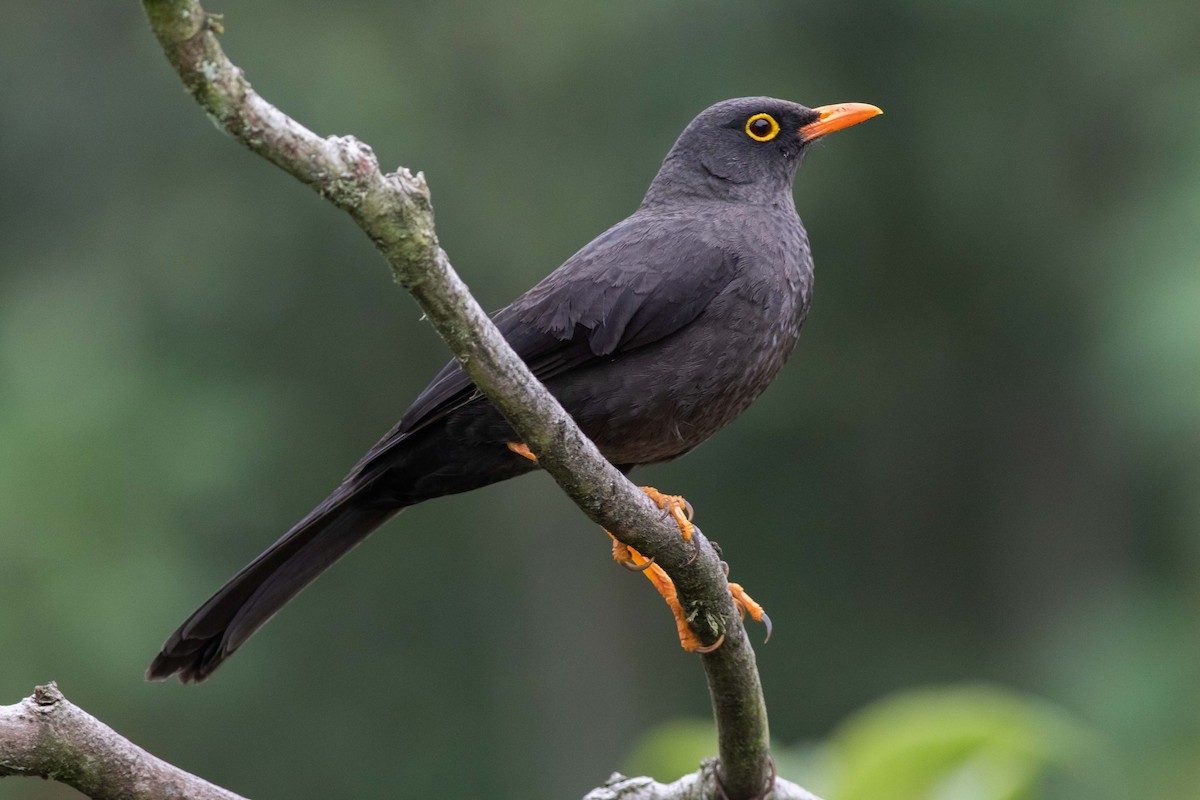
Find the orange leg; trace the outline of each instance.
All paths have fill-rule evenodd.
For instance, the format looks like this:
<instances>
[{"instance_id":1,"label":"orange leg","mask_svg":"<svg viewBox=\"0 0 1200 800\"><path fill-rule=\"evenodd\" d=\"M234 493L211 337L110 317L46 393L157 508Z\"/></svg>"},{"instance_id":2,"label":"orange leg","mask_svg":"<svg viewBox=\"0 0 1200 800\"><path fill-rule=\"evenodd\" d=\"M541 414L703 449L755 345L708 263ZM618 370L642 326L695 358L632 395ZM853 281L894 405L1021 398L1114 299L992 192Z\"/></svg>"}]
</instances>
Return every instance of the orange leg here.
<instances>
[{"instance_id":1,"label":"orange leg","mask_svg":"<svg viewBox=\"0 0 1200 800\"><path fill-rule=\"evenodd\" d=\"M671 580L665 571L635 549L615 539L610 532L613 541L612 554L615 561L630 570L642 572L664 599L673 613L681 646L685 651L704 653L712 652L720 646L724 639L724 634L712 645L704 646L690 627L687 616L678 600L677 592ZM771 621L760 604L753 600L740 584L730 582L729 589L735 606L743 616L749 614L752 619L765 625L767 629L766 642L770 639L772 628Z\"/></svg>"},{"instance_id":2,"label":"orange leg","mask_svg":"<svg viewBox=\"0 0 1200 800\"><path fill-rule=\"evenodd\" d=\"M710 652L720 644L720 640L714 645L706 649L691 628L686 616L678 600L677 593L672 581L662 569L633 548L618 541L613 537L613 559L623 566L642 572L653 585L669 606L674 616L681 645L687 652Z\"/></svg>"},{"instance_id":3,"label":"orange leg","mask_svg":"<svg viewBox=\"0 0 1200 800\"><path fill-rule=\"evenodd\" d=\"M674 616L681 645L688 652L708 653L717 649L725 639L723 633L713 645L704 646L690 627L687 616L678 600L677 592L672 581L664 570L633 548L620 542L613 537L612 555L615 561L630 570L641 572L654 586L667 603ZM679 527L682 539L688 542L692 540L694 528L692 522L693 508L682 496L665 494L652 487L644 486L640 489L660 508L672 516ZM735 605L743 615L747 613L756 621L765 621L770 638L771 625L761 606L750 597L739 584L729 583ZM538 457L522 442L506 442L507 448L514 453L535 462Z\"/></svg>"}]
</instances>

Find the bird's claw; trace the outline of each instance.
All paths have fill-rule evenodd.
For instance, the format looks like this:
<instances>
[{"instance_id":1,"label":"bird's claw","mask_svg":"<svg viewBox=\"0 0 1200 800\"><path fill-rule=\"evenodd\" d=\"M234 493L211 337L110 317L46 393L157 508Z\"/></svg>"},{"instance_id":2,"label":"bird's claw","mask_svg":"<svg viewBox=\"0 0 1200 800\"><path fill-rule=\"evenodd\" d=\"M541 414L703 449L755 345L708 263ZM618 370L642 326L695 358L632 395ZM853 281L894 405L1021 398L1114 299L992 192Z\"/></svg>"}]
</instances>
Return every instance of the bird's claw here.
<instances>
[{"instance_id":1,"label":"bird's claw","mask_svg":"<svg viewBox=\"0 0 1200 800\"><path fill-rule=\"evenodd\" d=\"M644 572L654 566L655 558L642 556L639 552L618 540L609 533L613 541L612 548L613 559L624 568L632 572Z\"/></svg>"},{"instance_id":2,"label":"bird's claw","mask_svg":"<svg viewBox=\"0 0 1200 800\"><path fill-rule=\"evenodd\" d=\"M648 557L643 563L639 564L631 559L625 560L616 560L622 567L632 572L643 572L653 566L655 561L654 557Z\"/></svg>"}]
</instances>

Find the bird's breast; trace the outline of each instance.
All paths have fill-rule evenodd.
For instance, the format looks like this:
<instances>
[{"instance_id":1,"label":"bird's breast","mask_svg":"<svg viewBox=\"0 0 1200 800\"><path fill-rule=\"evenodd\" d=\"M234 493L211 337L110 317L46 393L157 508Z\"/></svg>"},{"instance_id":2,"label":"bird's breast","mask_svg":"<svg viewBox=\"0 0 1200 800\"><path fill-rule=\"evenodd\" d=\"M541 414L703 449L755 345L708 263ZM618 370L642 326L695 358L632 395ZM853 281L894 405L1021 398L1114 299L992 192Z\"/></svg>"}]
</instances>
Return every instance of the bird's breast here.
<instances>
[{"instance_id":1,"label":"bird's breast","mask_svg":"<svg viewBox=\"0 0 1200 800\"><path fill-rule=\"evenodd\" d=\"M811 263L802 227L794 240L760 243L753 254L742 253L738 274L690 325L662 340L551 382L551 388L609 460L616 464L647 464L673 459L697 446L742 413L773 381L794 348L811 296L812 278Z\"/></svg>"}]
</instances>

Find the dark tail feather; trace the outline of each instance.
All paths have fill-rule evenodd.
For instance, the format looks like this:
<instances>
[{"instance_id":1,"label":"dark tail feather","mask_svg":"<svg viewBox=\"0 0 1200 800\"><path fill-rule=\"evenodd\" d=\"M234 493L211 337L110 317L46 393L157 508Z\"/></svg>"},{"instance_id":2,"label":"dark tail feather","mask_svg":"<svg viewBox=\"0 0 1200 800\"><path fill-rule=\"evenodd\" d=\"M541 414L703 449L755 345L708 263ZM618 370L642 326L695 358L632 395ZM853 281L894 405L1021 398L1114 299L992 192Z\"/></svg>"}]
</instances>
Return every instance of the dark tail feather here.
<instances>
[{"instance_id":1,"label":"dark tail feather","mask_svg":"<svg viewBox=\"0 0 1200 800\"><path fill-rule=\"evenodd\" d=\"M169 638L147 671L147 679L154 680L165 679L177 673L183 683L203 681L227 658L286 603L325 570L398 511L399 507L381 508L363 504L361 499L334 494L236 575L183 623Z\"/></svg>"}]
</instances>

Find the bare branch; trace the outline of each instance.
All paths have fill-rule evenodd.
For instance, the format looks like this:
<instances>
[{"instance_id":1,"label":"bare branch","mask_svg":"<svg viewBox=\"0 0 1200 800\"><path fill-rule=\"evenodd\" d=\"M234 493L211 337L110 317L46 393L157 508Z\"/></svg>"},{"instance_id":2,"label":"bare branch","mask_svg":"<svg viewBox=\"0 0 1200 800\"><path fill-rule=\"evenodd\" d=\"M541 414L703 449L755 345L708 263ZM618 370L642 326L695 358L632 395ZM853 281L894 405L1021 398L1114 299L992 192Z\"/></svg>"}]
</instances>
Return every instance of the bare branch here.
<instances>
[{"instance_id":1,"label":"bare branch","mask_svg":"<svg viewBox=\"0 0 1200 800\"><path fill-rule=\"evenodd\" d=\"M98 720L65 699L55 683L35 687L34 694L15 705L0 707L0 776L28 776L52 779L70 785L89 797L110 800L245 800L239 796L169 764L141 749Z\"/></svg>"}]
</instances>

